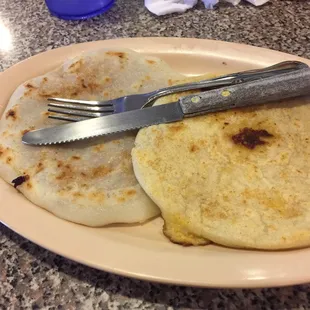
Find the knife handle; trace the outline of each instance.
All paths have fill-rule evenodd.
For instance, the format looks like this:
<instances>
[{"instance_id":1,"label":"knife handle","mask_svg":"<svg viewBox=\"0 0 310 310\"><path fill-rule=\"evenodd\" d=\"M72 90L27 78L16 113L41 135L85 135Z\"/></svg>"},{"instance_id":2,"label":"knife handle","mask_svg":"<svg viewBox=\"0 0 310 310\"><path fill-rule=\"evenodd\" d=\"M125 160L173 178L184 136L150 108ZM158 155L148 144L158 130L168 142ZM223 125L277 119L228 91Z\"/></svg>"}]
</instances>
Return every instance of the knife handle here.
<instances>
[{"instance_id":1,"label":"knife handle","mask_svg":"<svg viewBox=\"0 0 310 310\"><path fill-rule=\"evenodd\" d=\"M189 117L214 112L226 110L234 108L246 107L264 103L286 99L310 94L310 69L306 68L283 74L240 84L220 88L180 98L179 103L185 117Z\"/></svg>"}]
</instances>

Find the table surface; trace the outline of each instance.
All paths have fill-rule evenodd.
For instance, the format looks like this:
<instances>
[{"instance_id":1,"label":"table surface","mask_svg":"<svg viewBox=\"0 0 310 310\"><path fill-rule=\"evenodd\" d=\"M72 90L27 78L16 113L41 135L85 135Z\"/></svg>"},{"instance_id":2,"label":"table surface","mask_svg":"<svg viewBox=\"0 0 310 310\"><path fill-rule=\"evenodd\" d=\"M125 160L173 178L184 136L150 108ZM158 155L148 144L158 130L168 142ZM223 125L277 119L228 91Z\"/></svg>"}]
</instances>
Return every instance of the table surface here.
<instances>
[{"instance_id":1,"label":"table surface","mask_svg":"<svg viewBox=\"0 0 310 310\"><path fill-rule=\"evenodd\" d=\"M162 17L157 17L148 12L143 6L143 0L118 0L113 8L103 15L86 21L63 21L51 16L42 0L0 0L0 41L9 33L12 37L12 45L6 50L0 48L0 71L4 70L15 63L40 52L71 44L89 41L125 37L167 36L205 38L249 44L274 49L310 58L310 1L304 0L272 0L265 6L257 8L247 3L235 7L223 3L214 11L205 10L201 2L195 8L181 15L175 14ZM0 223L0 309L124 309L294 309L310 309L310 285L271 289L239 290L225 290L190 288L154 284L125 278L96 270L65 259L46 250L19 236Z\"/></svg>"}]
</instances>

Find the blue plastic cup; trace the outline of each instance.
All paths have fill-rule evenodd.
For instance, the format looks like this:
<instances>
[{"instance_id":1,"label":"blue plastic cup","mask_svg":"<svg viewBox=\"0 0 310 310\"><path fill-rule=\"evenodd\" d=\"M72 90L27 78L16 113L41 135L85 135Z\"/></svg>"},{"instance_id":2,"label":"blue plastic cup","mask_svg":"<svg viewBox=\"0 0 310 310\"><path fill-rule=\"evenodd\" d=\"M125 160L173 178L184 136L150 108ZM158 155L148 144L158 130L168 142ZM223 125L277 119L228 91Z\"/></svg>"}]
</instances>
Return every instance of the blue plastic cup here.
<instances>
[{"instance_id":1,"label":"blue plastic cup","mask_svg":"<svg viewBox=\"0 0 310 310\"><path fill-rule=\"evenodd\" d=\"M114 0L45 0L47 6L51 13L59 18L67 20L78 20L90 18L96 16L105 12L114 4Z\"/></svg>"}]
</instances>

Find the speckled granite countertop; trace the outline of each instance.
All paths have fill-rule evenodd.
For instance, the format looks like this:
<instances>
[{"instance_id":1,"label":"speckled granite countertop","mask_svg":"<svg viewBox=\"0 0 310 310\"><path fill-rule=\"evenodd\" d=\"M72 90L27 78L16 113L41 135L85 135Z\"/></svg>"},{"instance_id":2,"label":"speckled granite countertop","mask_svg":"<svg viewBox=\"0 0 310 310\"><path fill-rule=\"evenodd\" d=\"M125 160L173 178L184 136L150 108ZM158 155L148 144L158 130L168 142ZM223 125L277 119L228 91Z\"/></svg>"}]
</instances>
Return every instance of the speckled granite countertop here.
<instances>
[{"instance_id":1,"label":"speckled granite countertop","mask_svg":"<svg viewBox=\"0 0 310 310\"><path fill-rule=\"evenodd\" d=\"M217 10L211 11L204 10L202 4L182 15L172 15L159 18L150 14L142 5L143 0L119 0L111 10L102 16L81 22L66 22L50 16L42 0L0 0L0 40L6 49L0 49L0 71L4 70L15 63L30 56L46 50L74 43L120 37L153 36L170 36L208 38L245 43L279 50L310 58L310 0L273 0L266 6L258 8L245 3L235 8L229 5L221 5ZM41 248L21 237L0 224L0 309L154 309L310 309L310 285L273 289L239 290L219 290L186 288L154 284L124 278L95 270L70 261ZM12 37L12 45L2 42L8 36L7 29Z\"/></svg>"}]
</instances>

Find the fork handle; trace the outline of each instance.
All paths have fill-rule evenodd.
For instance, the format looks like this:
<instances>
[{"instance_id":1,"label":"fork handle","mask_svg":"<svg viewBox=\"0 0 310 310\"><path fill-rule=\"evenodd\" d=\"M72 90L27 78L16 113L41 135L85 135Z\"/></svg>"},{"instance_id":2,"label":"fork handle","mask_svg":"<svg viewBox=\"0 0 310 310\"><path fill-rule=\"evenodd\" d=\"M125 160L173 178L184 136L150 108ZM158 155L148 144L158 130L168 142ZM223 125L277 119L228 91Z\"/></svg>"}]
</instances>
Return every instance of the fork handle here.
<instances>
[{"instance_id":1,"label":"fork handle","mask_svg":"<svg viewBox=\"0 0 310 310\"><path fill-rule=\"evenodd\" d=\"M188 117L235 108L246 107L264 103L286 99L310 94L310 69L308 68L267 78L244 83L221 88L208 91L197 94L184 97L179 100L180 105L185 117Z\"/></svg>"}]
</instances>

